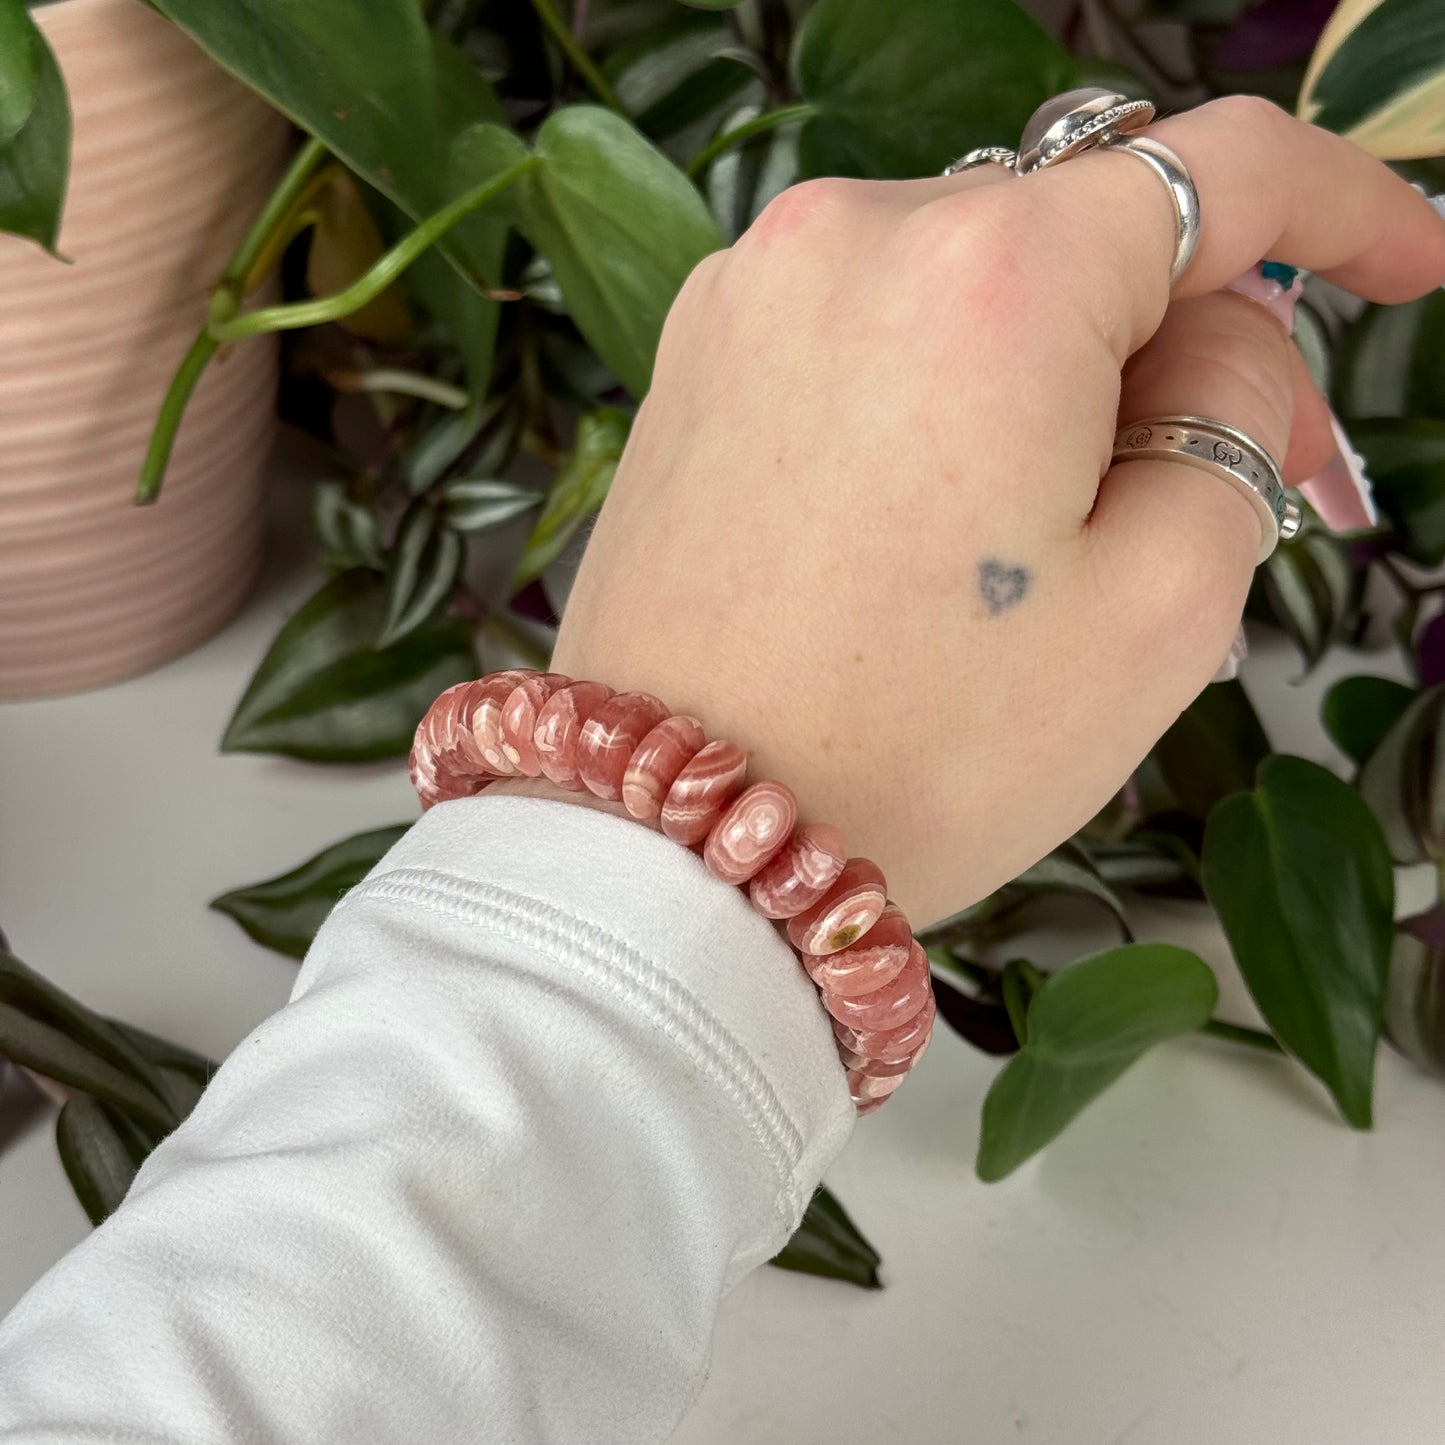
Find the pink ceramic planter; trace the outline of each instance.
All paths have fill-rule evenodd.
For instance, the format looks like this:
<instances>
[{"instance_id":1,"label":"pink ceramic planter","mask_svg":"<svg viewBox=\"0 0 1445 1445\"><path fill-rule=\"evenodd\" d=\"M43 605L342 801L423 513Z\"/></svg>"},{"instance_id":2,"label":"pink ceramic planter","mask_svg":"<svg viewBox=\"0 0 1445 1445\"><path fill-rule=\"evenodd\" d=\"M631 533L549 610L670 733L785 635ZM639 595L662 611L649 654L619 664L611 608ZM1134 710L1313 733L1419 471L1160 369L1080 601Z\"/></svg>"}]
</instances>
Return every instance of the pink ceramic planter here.
<instances>
[{"instance_id":1,"label":"pink ceramic planter","mask_svg":"<svg viewBox=\"0 0 1445 1445\"><path fill-rule=\"evenodd\" d=\"M130 502L150 431L170 376L204 320L208 291L280 173L290 145L287 122L218 68L182 33L135 0L68 0L33 11L65 73L75 120L73 163L60 243L68 267L15 237L0 236L0 699L97 687L157 666L205 640L235 612L254 578L259 558L265 465L274 433L275 342L252 340L221 354L200 383L183 424L161 500L142 510Z\"/></svg>"}]
</instances>

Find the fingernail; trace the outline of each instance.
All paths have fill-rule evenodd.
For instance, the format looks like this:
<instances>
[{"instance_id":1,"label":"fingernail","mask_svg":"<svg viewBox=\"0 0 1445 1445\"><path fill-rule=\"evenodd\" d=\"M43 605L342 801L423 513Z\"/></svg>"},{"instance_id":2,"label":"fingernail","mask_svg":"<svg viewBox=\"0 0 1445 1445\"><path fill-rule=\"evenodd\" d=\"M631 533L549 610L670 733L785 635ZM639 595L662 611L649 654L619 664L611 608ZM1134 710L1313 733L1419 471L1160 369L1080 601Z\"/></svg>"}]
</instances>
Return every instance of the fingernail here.
<instances>
[{"instance_id":1,"label":"fingernail","mask_svg":"<svg viewBox=\"0 0 1445 1445\"><path fill-rule=\"evenodd\" d=\"M1284 326L1287 331L1292 331L1296 303L1303 289L1303 275L1296 268L1272 261L1264 261L1227 285L1224 289L1233 291L1265 306Z\"/></svg>"},{"instance_id":2,"label":"fingernail","mask_svg":"<svg viewBox=\"0 0 1445 1445\"><path fill-rule=\"evenodd\" d=\"M1213 683L1233 680L1237 677L1240 665L1248 655L1248 646L1242 622L1237 630L1229 652L1212 679Z\"/></svg>"},{"instance_id":3,"label":"fingernail","mask_svg":"<svg viewBox=\"0 0 1445 1445\"><path fill-rule=\"evenodd\" d=\"M1346 433L1332 411L1329 418L1338 451L1327 466L1300 485L1300 490L1327 526L1334 531L1349 531L1376 525L1378 517L1370 480L1365 470L1364 459L1354 450Z\"/></svg>"}]
</instances>

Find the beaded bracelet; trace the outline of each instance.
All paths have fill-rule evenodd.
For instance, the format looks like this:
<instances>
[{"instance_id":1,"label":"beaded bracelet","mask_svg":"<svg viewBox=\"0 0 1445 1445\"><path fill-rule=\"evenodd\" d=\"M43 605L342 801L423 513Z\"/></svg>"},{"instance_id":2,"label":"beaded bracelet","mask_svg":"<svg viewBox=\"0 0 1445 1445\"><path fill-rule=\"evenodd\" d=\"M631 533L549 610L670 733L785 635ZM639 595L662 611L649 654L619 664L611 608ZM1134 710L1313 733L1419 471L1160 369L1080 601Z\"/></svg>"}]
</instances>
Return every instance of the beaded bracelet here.
<instances>
[{"instance_id":1,"label":"beaded bracelet","mask_svg":"<svg viewBox=\"0 0 1445 1445\"><path fill-rule=\"evenodd\" d=\"M708 740L697 718L673 714L655 696L614 692L604 684L512 669L454 686L437 698L417 728L410 760L411 777L424 810L442 801L474 795L500 777L544 777L562 788L621 803L636 820L655 821L668 838L701 852L708 869L723 882L747 889L754 909L780 925L829 1012L853 1103L861 1116L880 1108L927 1050L937 1009L926 954L901 911L888 901L885 875L868 859L849 856L840 830L820 824L797 825L797 799L788 787L771 779L747 783L747 755L732 741Z\"/></svg>"}]
</instances>

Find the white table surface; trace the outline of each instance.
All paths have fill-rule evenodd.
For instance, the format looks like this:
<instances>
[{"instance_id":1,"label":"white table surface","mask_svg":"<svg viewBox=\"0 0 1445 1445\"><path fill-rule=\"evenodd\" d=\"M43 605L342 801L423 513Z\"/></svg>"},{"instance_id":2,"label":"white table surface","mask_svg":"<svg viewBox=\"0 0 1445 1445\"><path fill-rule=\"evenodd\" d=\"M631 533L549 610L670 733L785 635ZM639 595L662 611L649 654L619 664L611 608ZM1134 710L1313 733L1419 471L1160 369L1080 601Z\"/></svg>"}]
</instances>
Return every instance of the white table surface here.
<instances>
[{"instance_id":1,"label":"white table surface","mask_svg":"<svg viewBox=\"0 0 1445 1445\"><path fill-rule=\"evenodd\" d=\"M853 1445L1026 1441L1054 1445L1437 1445L1445 1436L1445 1089L1384 1050L1378 1072L1375 1132L1355 1135L1337 1120L1317 1086L1281 1061L1204 1038L1167 1045L1139 1064L1041 1156L1002 1185L982 1186L971 1172L980 1102L997 1065L944 1033L915 1081L882 1114L863 1122L828 1181L884 1256L886 1289L872 1293L763 1268L725 1302L710 1381L675 1439L685 1445ZM415 805L401 764L332 768L216 752L232 703L279 623L314 583L293 536L274 549L266 578L244 614L209 645L152 675L91 695L0 707L0 921L20 955L93 1006L220 1058L286 997L296 966L252 944L231 921L204 907L218 892L279 873L348 833L413 817ZM0 1103L0 1139L20 1135L0 1156L0 1313L87 1231L52 1147L52 1113L13 1085ZM1249 664L1245 676L1281 747L1328 759L1314 720L1323 683L1347 670L1386 670L1381 658L1345 659L1296 690L1287 681L1297 669L1277 647ZM1140 933L1192 944L1220 967L1230 1016L1251 1020L1219 935L1182 904L1139 908ZM1082 914L1071 952L1106 940Z\"/></svg>"}]
</instances>

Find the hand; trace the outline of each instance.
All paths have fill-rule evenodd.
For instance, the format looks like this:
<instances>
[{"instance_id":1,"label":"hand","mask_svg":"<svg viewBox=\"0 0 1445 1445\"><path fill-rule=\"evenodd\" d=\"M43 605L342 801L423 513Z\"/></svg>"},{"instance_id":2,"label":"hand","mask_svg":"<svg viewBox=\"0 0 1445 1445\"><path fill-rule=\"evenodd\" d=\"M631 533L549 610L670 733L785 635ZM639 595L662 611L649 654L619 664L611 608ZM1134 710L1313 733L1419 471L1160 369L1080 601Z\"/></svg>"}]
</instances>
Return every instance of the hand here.
<instances>
[{"instance_id":1,"label":"hand","mask_svg":"<svg viewBox=\"0 0 1445 1445\"><path fill-rule=\"evenodd\" d=\"M1102 807L1228 652L1251 577L1260 533L1250 505L1215 477L1171 462L1109 463L1116 425L1161 411L1203 414L1236 425L1273 452L1295 483L1329 459L1328 417L1282 327L1261 305L1218 289L1265 257L1312 269L1374 301L1403 301L1445 282L1445 224L1405 183L1354 147L1250 97L1216 101L1150 129L1189 164L1200 195L1204 231L1193 265L1169 294L1175 215L1158 177L1134 157L1095 150L1023 180L998 171L910 182L811 181L781 195L736 246L703 262L682 291L665 327L655 377L571 595L553 666L562 672L652 693L752 752L754 776L776 776L796 789L802 819L835 823L889 874L893 895L918 928L986 894L1060 842Z\"/></svg>"}]
</instances>

